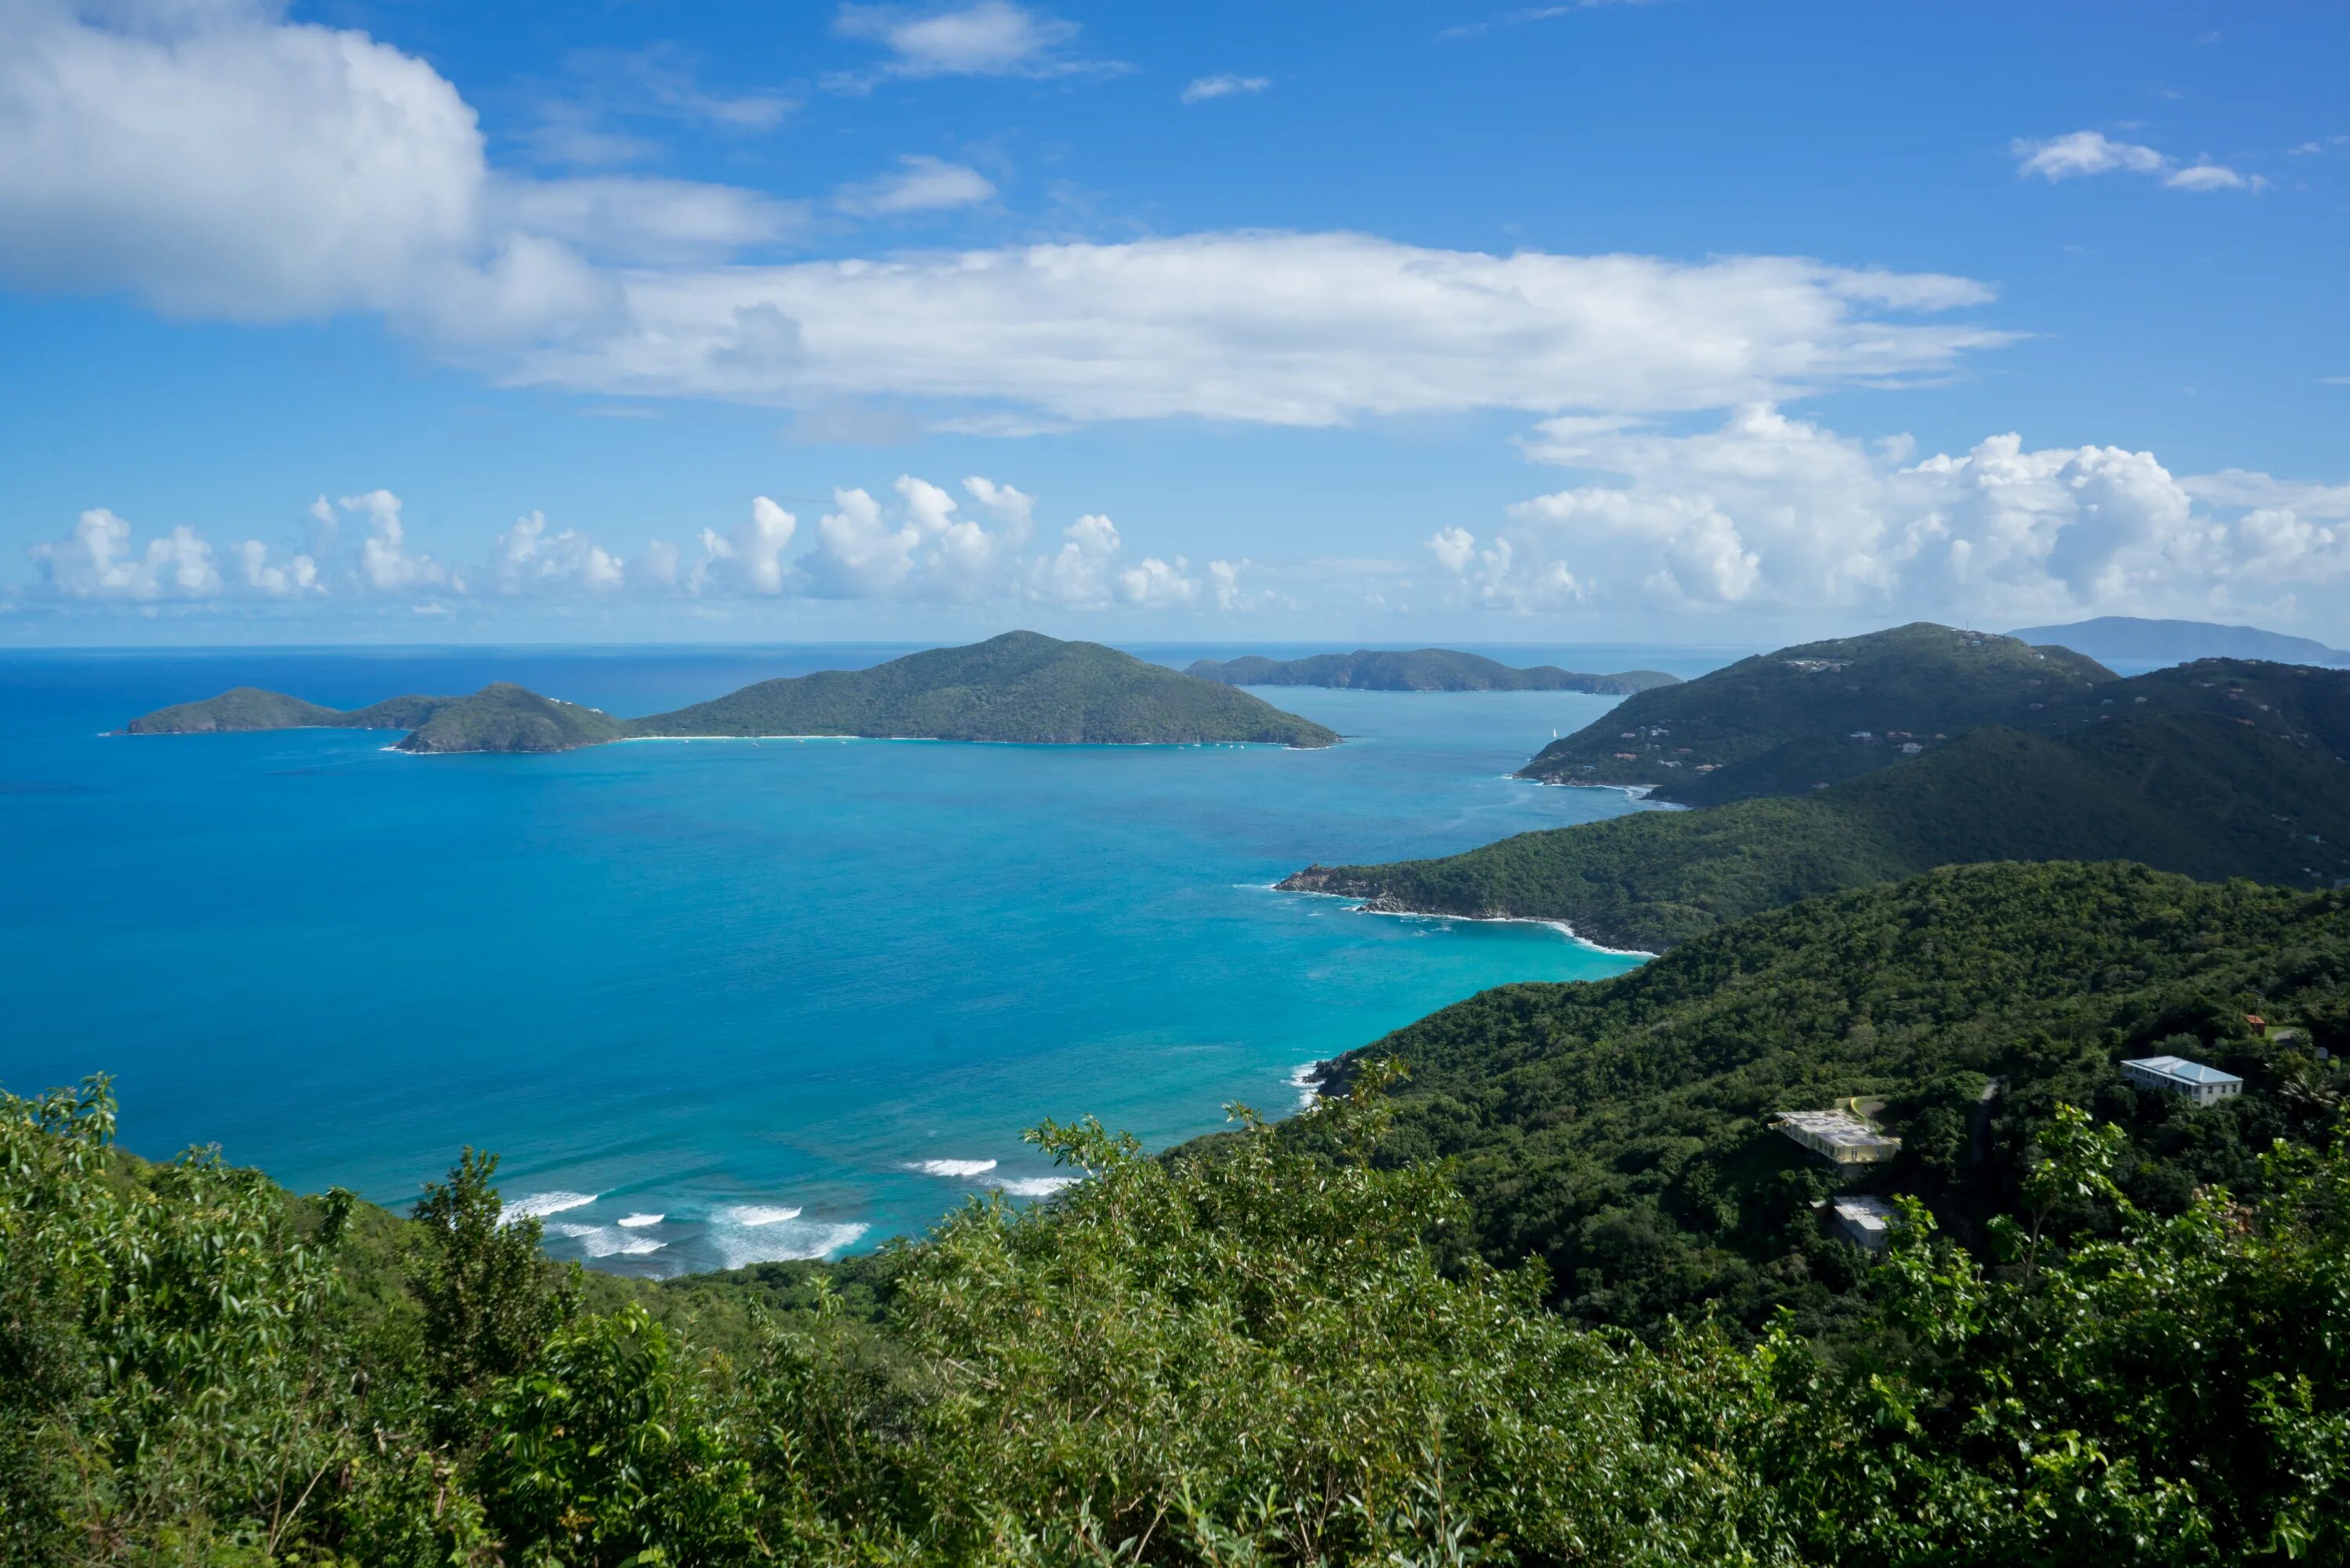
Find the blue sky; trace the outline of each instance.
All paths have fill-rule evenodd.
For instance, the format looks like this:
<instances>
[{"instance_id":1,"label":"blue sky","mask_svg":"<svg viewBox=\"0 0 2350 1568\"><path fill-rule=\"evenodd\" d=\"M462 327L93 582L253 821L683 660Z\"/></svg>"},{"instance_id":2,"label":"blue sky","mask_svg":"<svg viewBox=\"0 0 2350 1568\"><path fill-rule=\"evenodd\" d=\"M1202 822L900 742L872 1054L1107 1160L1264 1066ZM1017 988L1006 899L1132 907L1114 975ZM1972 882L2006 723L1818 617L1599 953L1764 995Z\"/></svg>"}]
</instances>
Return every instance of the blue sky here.
<instances>
[{"instance_id":1,"label":"blue sky","mask_svg":"<svg viewBox=\"0 0 2350 1568\"><path fill-rule=\"evenodd\" d=\"M2341 638L2350 612L2350 342L2341 275L2350 204L2350 13L2337 6L1588 4L681 5L256 5L244 0L0 1L0 643L944 638L1019 625L1107 639L1762 641L1928 617L1999 627L2124 612L2253 621Z\"/></svg>"}]
</instances>

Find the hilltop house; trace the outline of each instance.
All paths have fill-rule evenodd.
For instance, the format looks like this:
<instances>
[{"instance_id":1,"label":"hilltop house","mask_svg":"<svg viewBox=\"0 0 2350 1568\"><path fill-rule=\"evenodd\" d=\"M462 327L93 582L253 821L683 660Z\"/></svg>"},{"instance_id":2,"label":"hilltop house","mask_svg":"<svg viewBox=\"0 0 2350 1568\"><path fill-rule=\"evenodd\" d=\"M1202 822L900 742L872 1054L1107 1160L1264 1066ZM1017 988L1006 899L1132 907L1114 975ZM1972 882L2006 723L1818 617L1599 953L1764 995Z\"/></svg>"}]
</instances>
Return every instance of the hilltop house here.
<instances>
[{"instance_id":1,"label":"hilltop house","mask_svg":"<svg viewBox=\"0 0 2350 1568\"><path fill-rule=\"evenodd\" d=\"M1884 1162L1894 1158L1902 1147L1901 1139L1878 1134L1869 1123L1849 1111L1840 1109L1825 1111L1793 1111L1779 1113L1773 1124L1777 1130L1814 1154L1840 1167Z\"/></svg>"},{"instance_id":2,"label":"hilltop house","mask_svg":"<svg viewBox=\"0 0 2350 1568\"><path fill-rule=\"evenodd\" d=\"M2138 1086L2182 1095L2199 1106L2239 1096L2242 1088L2242 1079L2207 1065L2173 1055L2166 1055L2124 1061L2120 1064L2125 1076Z\"/></svg>"},{"instance_id":3,"label":"hilltop house","mask_svg":"<svg viewBox=\"0 0 2350 1568\"><path fill-rule=\"evenodd\" d=\"M1890 1242L1890 1232L1902 1222L1898 1210L1887 1200L1873 1196L1854 1194L1838 1197L1824 1205L1824 1213L1836 1233L1870 1251L1883 1251Z\"/></svg>"}]
</instances>

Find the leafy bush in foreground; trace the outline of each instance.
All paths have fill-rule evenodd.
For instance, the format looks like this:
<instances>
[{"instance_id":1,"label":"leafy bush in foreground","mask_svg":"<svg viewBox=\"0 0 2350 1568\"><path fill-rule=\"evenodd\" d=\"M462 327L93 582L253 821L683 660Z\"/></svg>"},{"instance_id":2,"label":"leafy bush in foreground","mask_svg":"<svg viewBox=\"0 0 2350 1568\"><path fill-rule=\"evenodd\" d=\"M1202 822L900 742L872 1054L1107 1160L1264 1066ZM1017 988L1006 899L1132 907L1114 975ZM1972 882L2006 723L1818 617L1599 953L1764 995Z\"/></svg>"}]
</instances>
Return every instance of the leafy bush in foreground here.
<instances>
[{"instance_id":1,"label":"leafy bush in foreground","mask_svg":"<svg viewBox=\"0 0 2350 1568\"><path fill-rule=\"evenodd\" d=\"M1091 1179L1041 1210L976 1202L896 1256L884 1323L863 1324L817 1282L812 1309L765 1317L746 1356L705 1351L635 1301L594 1313L551 1267L517 1276L499 1266L504 1238L445 1222L487 1195L472 1161L392 1242L405 1282L396 1298L371 1298L367 1215L335 1199L316 1213L202 1155L144 1169L110 1154L105 1087L0 1104L0 1558L33 1564L1346 1563L1890 1563L2336 1562L2350 1550L2350 1139L2272 1149L2252 1202L2206 1189L2168 1219L2141 1210L2113 1179L2121 1136L2075 1109L2056 1113L2017 1212L1992 1224L1985 1257L1943 1239L1918 1206L1876 1285L1885 1332L1861 1353L1829 1358L1782 1324L1745 1350L1699 1323L1648 1346L1547 1314L1539 1272L1498 1272L1463 1244L1466 1215L1441 1168L1371 1163L1386 1115L1368 1072L1351 1100L1319 1111L1336 1158L1313 1156L1250 1118L1227 1140L1158 1160L1087 1122L1033 1135ZM523 1345L430 1324L447 1309L549 1332L483 1386L429 1345ZM486 1289L434 1294L452 1267Z\"/></svg>"}]
</instances>

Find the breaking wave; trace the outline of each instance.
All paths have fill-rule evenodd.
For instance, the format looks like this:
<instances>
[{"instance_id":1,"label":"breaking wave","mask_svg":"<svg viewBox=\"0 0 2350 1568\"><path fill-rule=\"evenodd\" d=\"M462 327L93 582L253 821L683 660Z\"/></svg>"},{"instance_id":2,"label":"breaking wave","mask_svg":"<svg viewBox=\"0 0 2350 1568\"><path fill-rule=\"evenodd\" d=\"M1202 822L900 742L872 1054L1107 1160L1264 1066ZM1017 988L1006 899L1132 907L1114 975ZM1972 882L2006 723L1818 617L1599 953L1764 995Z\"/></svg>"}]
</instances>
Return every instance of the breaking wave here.
<instances>
[{"instance_id":1,"label":"breaking wave","mask_svg":"<svg viewBox=\"0 0 2350 1568\"><path fill-rule=\"evenodd\" d=\"M998 1164L996 1158L982 1159L933 1159L916 1162L910 1168L932 1176L955 1179L966 1179L979 1177L995 1169Z\"/></svg>"},{"instance_id":2,"label":"breaking wave","mask_svg":"<svg viewBox=\"0 0 2350 1568\"><path fill-rule=\"evenodd\" d=\"M771 1222L745 1229L713 1226L711 1240L719 1256L721 1268L733 1270L761 1262L818 1260L860 1239L870 1227L860 1222L828 1223L794 1220Z\"/></svg>"},{"instance_id":3,"label":"breaking wave","mask_svg":"<svg viewBox=\"0 0 2350 1568\"><path fill-rule=\"evenodd\" d=\"M599 1195L563 1190L526 1195L503 1206L499 1223L509 1224L528 1218L540 1218L594 1203Z\"/></svg>"},{"instance_id":4,"label":"breaking wave","mask_svg":"<svg viewBox=\"0 0 2350 1568\"><path fill-rule=\"evenodd\" d=\"M1009 1195L1016 1197L1038 1198L1050 1196L1081 1181L1083 1178L1067 1176L1046 1176L1028 1178L1004 1178L988 1183Z\"/></svg>"}]
</instances>

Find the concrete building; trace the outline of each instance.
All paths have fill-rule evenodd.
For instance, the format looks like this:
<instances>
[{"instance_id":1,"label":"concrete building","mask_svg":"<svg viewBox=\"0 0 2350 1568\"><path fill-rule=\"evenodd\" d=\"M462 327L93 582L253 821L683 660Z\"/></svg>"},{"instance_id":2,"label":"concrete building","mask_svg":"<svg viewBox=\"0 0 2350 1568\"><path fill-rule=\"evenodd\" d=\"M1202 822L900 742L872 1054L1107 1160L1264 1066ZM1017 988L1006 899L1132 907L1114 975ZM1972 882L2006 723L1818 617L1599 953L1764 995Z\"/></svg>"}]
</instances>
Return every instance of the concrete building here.
<instances>
[{"instance_id":1,"label":"concrete building","mask_svg":"<svg viewBox=\"0 0 2350 1568\"><path fill-rule=\"evenodd\" d=\"M1850 1112L1842 1109L1826 1111L1794 1111L1779 1113L1773 1124L1781 1132L1812 1152L1839 1166L1877 1163L1893 1158L1901 1150L1901 1139L1880 1135L1866 1121Z\"/></svg>"},{"instance_id":2,"label":"concrete building","mask_svg":"<svg viewBox=\"0 0 2350 1568\"><path fill-rule=\"evenodd\" d=\"M2126 1060L2120 1064L2124 1075L2139 1087L2180 1094L2200 1106L2241 1095L2242 1080L2238 1076L2174 1055L2162 1055L2145 1059Z\"/></svg>"},{"instance_id":3,"label":"concrete building","mask_svg":"<svg viewBox=\"0 0 2350 1568\"><path fill-rule=\"evenodd\" d=\"M1835 1199L1825 1209L1835 1232L1871 1251L1882 1251L1889 1244L1891 1231L1902 1222L1898 1210L1887 1200L1872 1196L1848 1195Z\"/></svg>"}]
</instances>

